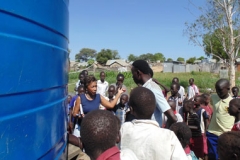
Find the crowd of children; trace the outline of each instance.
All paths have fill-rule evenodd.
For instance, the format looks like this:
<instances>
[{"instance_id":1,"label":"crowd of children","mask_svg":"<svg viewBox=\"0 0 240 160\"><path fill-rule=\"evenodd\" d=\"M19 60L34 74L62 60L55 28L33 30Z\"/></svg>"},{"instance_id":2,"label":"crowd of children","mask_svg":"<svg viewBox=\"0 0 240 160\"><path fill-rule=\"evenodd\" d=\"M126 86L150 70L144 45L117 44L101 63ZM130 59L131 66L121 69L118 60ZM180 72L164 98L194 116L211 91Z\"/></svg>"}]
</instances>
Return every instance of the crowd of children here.
<instances>
[{"instance_id":1,"label":"crowd of children","mask_svg":"<svg viewBox=\"0 0 240 160\"><path fill-rule=\"evenodd\" d=\"M92 86L96 88L96 93L91 95L97 97L99 93L100 99L93 110L91 102L95 98L88 100L89 93L91 89L87 87L84 81L88 75L86 69L79 74L79 80L76 85L77 96L68 97L69 107L69 135L74 129L79 131L75 136L80 137L79 142L81 147L87 155L85 159L98 160L129 160L171 160L192 160L198 159L211 160L221 160L240 159L240 99L238 95L239 90L236 86L231 89L233 96L230 96L230 86L229 81L225 79L221 79L216 82L215 86L217 94L200 93L200 92L192 77L189 80L189 86L186 94L177 77L173 78L169 89L153 78L153 72L146 61L142 60L137 60L132 65L132 70L133 79L138 87L131 90L129 95L124 84L124 75L120 73L116 78L116 83L109 85L104 72L100 72L100 79ZM82 101L75 103L78 99L87 101L86 105L82 107Z\"/></svg>"}]
</instances>

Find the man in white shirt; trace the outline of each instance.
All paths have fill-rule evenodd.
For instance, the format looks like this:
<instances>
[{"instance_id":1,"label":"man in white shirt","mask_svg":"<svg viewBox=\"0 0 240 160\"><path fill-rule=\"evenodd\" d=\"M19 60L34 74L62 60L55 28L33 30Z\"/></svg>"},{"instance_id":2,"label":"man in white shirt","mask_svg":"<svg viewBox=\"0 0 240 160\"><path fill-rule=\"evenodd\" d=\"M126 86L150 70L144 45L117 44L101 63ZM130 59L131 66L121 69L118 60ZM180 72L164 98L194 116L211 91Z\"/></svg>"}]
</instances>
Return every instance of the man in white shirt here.
<instances>
[{"instance_id":1,"label":"man in white shirt","mask_svg":"<svg viewBox=\"0 0 240 160\"><path fill-rule=\"evenodd\" d=\"M158 123L150 119L156 107L156 100L154 95L152 91L146 88L142 87L136 87L131 91L129 103L130 108L130 112L134 115L136 119L131 122L126 122L122 125L121 132L122 139L121 140L121 149L128 148L133 151L139 160L187 160L186 155L179 141L176 136L172 131L165 129L160 128Z\"/></svg>"},{"instance_id":2,"label":"man in white shirt","mask_svg":"<svg viewBox=\"0 0 240 160\"><path fill-rule=\"evenodd\" d=\"M177 118L174 114L166 100L163 95L161 88L154 82L152 80L150 73L150 68L148 64L145 60L135 60L137 61L133 62L131 72L132 70L133 79L136 84L139 84L146 88L150 89L154 94L155 95L156 103L156 107L152 117L152 119L157 121L160 127L162 126L162 113L163 113L167 116L170 125L173 123L177 122Z\"/></svg>"},{"instance_id":3,"label":"man in white shirt","mask_svg":"<svg viewBox=\"0 0 240 160\"><path fill-rule=\"evenodd\" d=\"M107 93L109 83L106 81L105 80L105 76L106 78L105 74L106 73L102 71L101 73L100 71L100 80L97 81L97 93L98 93L103 96L106 96L106 91Z\"/></svg>"}]
</instances>

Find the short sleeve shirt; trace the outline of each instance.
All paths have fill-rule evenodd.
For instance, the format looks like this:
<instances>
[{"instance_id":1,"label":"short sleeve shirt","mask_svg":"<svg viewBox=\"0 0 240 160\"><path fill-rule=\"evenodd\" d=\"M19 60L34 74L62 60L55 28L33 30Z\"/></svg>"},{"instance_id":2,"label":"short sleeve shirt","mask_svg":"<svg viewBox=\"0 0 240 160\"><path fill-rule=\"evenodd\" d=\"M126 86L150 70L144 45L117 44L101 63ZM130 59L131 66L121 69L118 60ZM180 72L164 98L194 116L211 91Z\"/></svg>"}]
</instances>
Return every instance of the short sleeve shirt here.
<instances>
[{"instance_id":1,"label":"short sleeve shirt","mask_svg":"<svg viewBox=\"0 0 240 160\"><path fill-rule=\"evenodd\" d=\"M199 94L199 92L198 88L195 84L193 85L191 87L191 84L188 88L188 97L189 99L193 97L197 94Z\"/></svg>"},{"instance_id":2,"label":"short sleeve shirt","mask_svg":"<svg viewBox=\"0 0 240 160\"><path fill-rule=\"evenodd\" d=\"M180 88L178 92L181 96L182 100L185 98L185 91L184 87L180 86Z\"/></svg>"},{"instance_id":3,"label":"short sleeve shirt","mask_svg":"<svg viewBox=\"0 0 240 160\"><path fill-rule=\"evenodd\" d=\"M230 97L229 95L228 98L224 99L220 99L217 95L213 95L211 98L211 100L213 108L213 113L211 121L209 126L208 131L209 132L218 136L219 136L223 133L229 131L231 131L233 124L234 126L234 122L235 118L234 117L229 115L228 111L229 103L232 99L231 95Z\"/></svg>"},{"instance_id":4,"label":"short sleeve shirt","mask_svg":"<svg viewBox=\"0 0 240 160\"><path fill-rule=\"evenodd\" d=\"M109 85L107 81L101 82L103 81L99 80L97 82L97 93L98 93L103 96L106 96L106 93L108 89L108 85Z\"/></svg>"},{"instance_id":5,"label":"short sleeve shirt","mask_svg":"<svg viewBox=\"0 0 240 160\"><path fill-rule=\"evenodd\" d=\"M142 86L149 89L154 93L156 101L156 106L153 116L152 114L152 119L157 121L160 127L161 125L162 127L162 113L163 113L170 109L170 107L168 103L164 97L161 89L156 83L151 80L153 79L150 79Z\"/></svg>"}]
</instances>

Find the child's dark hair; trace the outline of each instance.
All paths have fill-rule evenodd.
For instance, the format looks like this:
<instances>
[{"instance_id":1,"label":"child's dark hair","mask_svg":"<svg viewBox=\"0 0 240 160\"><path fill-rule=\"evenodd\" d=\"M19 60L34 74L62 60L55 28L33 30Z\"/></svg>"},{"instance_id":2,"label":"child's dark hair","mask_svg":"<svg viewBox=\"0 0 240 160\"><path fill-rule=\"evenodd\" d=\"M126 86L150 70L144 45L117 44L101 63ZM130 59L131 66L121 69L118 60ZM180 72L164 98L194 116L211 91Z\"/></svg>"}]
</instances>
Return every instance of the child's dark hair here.
<instances>
[{"instance_id":1,"label":"child's dark hair","mask_svg":"<svg viewBox=\"0 0 240 160\"><path fill-rule=\"evenodd\" d=\"M186 104L184 105L189 105L189 104L193 106L194 106L194 102L191 100L185 100L183 105Z\"/></svg>"},{"instance_id":2,"label":"child's dark hair","mask_svg":"<svg viewBox=\"0 0 240 160\"><path fill-rule=\"evenodd\" d=\"M96 110L89 112L83 119L81 125L80 131L83 144L86 152L92 159L96 159L96 152L103 152L112 147L115 146L116 141L118 136L119 128L118 122L117 119L111 112L103 110Z\"/></svg>"},{"instance_id":3,"label":"child's dark hair","mask_svg":"<svg viewBox=\"0 0 240 160\"><path fill-rule=\"evenodd\" d=\"M202 95L198 95L193 99L199 98L200 105L201 104L205 104L205 99Z\"/></svg>"},{"instance_id":4,"label":"child's dark hair","mask_svg":"<svg viewBox=\"0 0 240 160\"><path fill-rule=\"evenodd\" d=\"M126 93L122 94L120 98L124 97L125 95L128 99L129 98L128 94L124 94Z\"/></svg>"},{"instance_id":5,"label":"child's dark hair","mask_svg":"<svg viewBox=\"0 0 240 160\"><path fill-rule=\"evenodd\" d=\"M233 105L234 105L238 107L239 109L240 105L240 99L238 98L234 99L233 99L229 102L229 106L230 104Z\"/></svg>"},{"instance_id":6,"label":"child's dark hair","mask_svg":"<svg viewBox=\"0 0 240 160\"><path fill-rule=\"evenodd\" d=\"M204 101L204 104L207 105L208 105L207 100L210 96L210 94L206 93L204 93L201 95Z\"/></svg>"},{"instance_id":7,"label":"child's dark hair","mask_svg":"<svg viewBox=\"0 0 240 160\"><path fill-rule=\"evenodd\" d=\"M185 100L183 104L183 112L187 112L185 111L185 107L189 107L187 106L191 105L191 107L194 107L194 102L191 100Z\"/></svg>"},{"instance_id":8,"label":"child's dark hair","mask_svg":"<svg viewBox=\"0 0 240 160\"><path fill-rule=\"evenodd\" d=\"M231 88L233 89L231 90L236 89L239 91L239 88L235 86Z\"/></svg>"},{"instance_id":9,"label":"child's dark hair","mask_svg":"<svg viewBox=\"0 0 240 160\"><path fill-rule=\"evenodd\" d=\"M108 89L113 88L114 88L114 91L116 89L114 85L110 85Z\"/></svg>"},{"instance_id":10,"label":"child's dark hair","mask_svg":"<svg viewBox=\"0 0 240 160\"><path fill-rule=\"evenodd\" d=\"M170 130L172 130L175 134L179 140L182 145L183 149L184 148L188 145L189 145L190 141L190 139L192 136L191 130L189 128L186 124L182 122L177 122L179 123L175 123L171 125Z\"/></svg>"},{"instance_id":11,"label":"child's dark hair","mask_svg":"<svg viewBox=\"0 0 240 160\"><path fill-rule=\"evenodd\" d=\"M192 80L194 83L194 78L190 78L189 81Z\"/></svg>"},{"instance_id":12,"label":"child's dark hair","mask_svg":"<svg viewBox=\"0 0 240 160\"><path fill-rule=\"evenodd\" d=\"M139 119L147 119L151 118L152 115L156 107L156 100L154 95L152 91L146 88L142 87L135 87L131 92L130 97L129 104L137 114Z\"/></svg>"},{"instance_id":13,"label":"child's dark hair","mask_svg":"<svg viewBox=\"0 0 240 160\"><path fill-rule=\"evenodd\" d=\"M175 78L179 83L179 81L178 77L174 77L172 80L172 82Z\"/></svg>"},{"instance_id":14,"label":"child's dark hair","mask_svg":"<svg viewBox=\"0 0 240 160\"><path fill-rule=\"evenodd\" d=\"M232 159L236 159L236 155L240 160L240 132L238 131L229 131L231 132L226 132L219 136L218 141L218 149L219 155L223 155L225 158Z\"/></svg>"},{"instance_id":15,"label":"child's dark hair","mask_svg":"<svg viewBox=\"0 0 240 160\"><path fill-rule=\"evenodd\" d=\"M78 86L78 90L82 88L86 89L85 88L83 84L82 84Z\"/></svg>"},{"instance_id":16,"label":"child's dark hair","mask_svg":"<svg viewBox=\"0 0 240 160\"><path fill-rule=\"evenodd\" d=\"M79 80L81 75L85 76L86 75L82 72L80 72L78 78L79 76Z\"/></svg>"},{"instance_id":17,"label":"child's dark hair","mask_svg":"<svg viewBox=\"0 0 240 160\"><path fill-rule=\"evenodd\" d=\"M121 73L120 72L117 76L117 80L120 76L121 77L125 78L123 74Z\"/></svg>"},{"instance_id":18,"label":"child's dark hair","mask_svg":"<svg viewBox=\"0 0 240 160\"><path fill-rule=\"evenodd\" d=\"M105 74L104 70L103 72L102 70L100 73L100 77L102 74Z\"/></svg>"},{"instance_id":19,"label":"child's dark hair","mask_svg":"<svg viewBox=\"0 0 240 160\"><path fill-rule=\"evenodd\" d=\"M171 86L176 85L176 86L179 91L180 87L180 84L175 82L172 82Z\"/></svg>"},{"instance_id":20,"label":"child's dark hair","mask_svg":"<svg viewBox=\"0 0 240 160\"><path fill-rule=\"evenodd\" d=\"M87 75L89 76L85 76L84 80L84 84L85 88L86 89L91 82L94 82L98 80L92 75Z\"/></svg>"},{"instance_id":21,"label":"child's dark hair","mask_svg":"<svg viewBox=\"0 0 240 160\"><path fill-rule=\"evenodd\" d=\"M81 74L82 73L83 73L85 77L87 75L85 74L89 71L85 70L82 70Z\"/></svg>"}]
</instances>

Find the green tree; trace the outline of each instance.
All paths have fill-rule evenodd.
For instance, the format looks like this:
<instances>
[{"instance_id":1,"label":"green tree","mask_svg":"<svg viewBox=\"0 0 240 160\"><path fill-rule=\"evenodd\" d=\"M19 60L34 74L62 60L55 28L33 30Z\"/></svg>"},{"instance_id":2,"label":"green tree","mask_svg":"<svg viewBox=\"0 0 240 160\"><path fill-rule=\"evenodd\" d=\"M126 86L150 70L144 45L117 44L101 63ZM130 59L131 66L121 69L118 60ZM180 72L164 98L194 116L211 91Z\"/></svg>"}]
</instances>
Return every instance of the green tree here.
<instances>
[{"instance_id":1,"label":"green tree","mask_svg":"<svg viewBox=\"0 0 240 160\"><path fill-rule=\"evenodd\" d=\"M90 59L95 58L96 56L97 51L93 49L87 48L83 48L79 51L80 52L76 54L75 57L75 61L79 62L82 61L86 62Z\"/></svg>"},{"instance_id":2,"label":"green tree","mask_svg":"<svg viewBox=\"0 0 240 160\"><path fill-rule=\"evenodd\" d=\"M89 59L87 62L89 67L90 66L94 63L94 60L93 59Z\"/></svg>"},{"instance_id":3,"label":"green tree","mask_svg":"<svg viewBox=\"0 0 240 160\"><path fill-rule=\"evenodd\" d=\"M198 58L196 59L198 60L203 60L205 58L202 56Z\"/></svg>"},{"instance_id":4,"label":"green tree","mask_svg":"<svg viewBox=\"0 0 240 160\"><path fill-rule=\"evenodd\" d=\"M179 57L178 56L177 61L184 62L185 62L185 59L181 57Z\"/></svg>"},{"instance_id":5,"label":"green tree","mask_svg":"<svg viewBox=\"0 0 240 160\"><path fill-rule=\"evenodd\" d=\"M155 62L159 60L162 62L165 61L165 58L163 54L161 53L154 53L156 54L149 53L145 53L147 54L142 54L138 56L136 56L132 54L131 53L128 57L128 61L134 61L138 59L140 59L148 61Z\"/></svg>"},{"instance_id":6,"label":"green tree","mask_svg":"<svg viewBox=\"0 0 240 160\"><path fill-rule=\"evenodd\" d=\"M174 60L172 58L168 58L167 60L168 62L172 62Z\"/></svg>"},{"instance_id":7,"label":"green tree","mask_svg":"<svg viewBox=\"0 0 240 160\"><path fill-rule=\"evenodd\" d=\"M117 50L112 50L112 59L120 59L120 56Z\"/></svg>"},{"instance_id":8,"label":"green tree","mask_svg":"<svg viewBox=\"0 0 240 160\"><path fill-rule=\"evenodd\" d=\"M154 61L154 55L152 53L148 53L146 54L142 54L139 56L139 60L140 59L148 61Z\"/></svg>"},{"instance_id":9,"label":"green tree","mask_svg":"<svg viewBox=\"0 0 240 160\"><path fill-rule=\"evenodd\" d=\"M190 58L185 62L188 64L194 64L194 62L196 59L196 57L192 57Z\"/></svg>"},{"instance_id":10,"label":"green tree","mask_svg":"<svg viewBox=\"0 0 240 160\"><path fill-rule=\"evenodd\" d=\"M108 60L117 59L121 58L120 57L117 51L116 50L106 49L102 49L101 51L97 53L96 59L98 63L105 65Z\"/></svg>"},{"instance_id":11,"label":"green tree","mask_svg":"<svg viewBox=\"0 0 240 160\"><path fill-rule=\"evenodd\" d=\"M156 61L160 60L162 62L166 61L165 60L165 58L163 54L161 53L155 53L154 56L154 60Z\"/></svg>"},{"instance_id":12,"label":"green tree","mask_svg":"<svg viewBox=\"0 0 240 160\"><path fill-rule=\"evenodd\" d=\"M231 87L235 86L235 61L237 57L239 52L240 42L240 19L239 21L240 15L240 5L239 0L207 0L207 8L201 7L199 8L202 13L193 23L186 23L187 29L186 27L185 33L188 35L191 42L202 47L207 55L216 57L219 59L223 59L228 58L229 68L230 81Z\"/></svg>"},{"instance_id":13,"label":"green tree","mask_svg":"<svg viewBox=\"0 0 240 160\"><path fill-rule=\"evenodd\" d=\"M131 53L128 57L128 61L131 62L131 61L135 61L139 58L138 57L132 54Z\"/></svg>"},{"instance_id":14,"label":"green tree","mask_svg":"<svg viewBox=\"0 0 240 160\"><path fill-rule=\"evenodd\" d=\"M217 36L220 34L217 32L222 32L218 29L217 29L213 32L215 33L210 33L204 34L203 38L203 42L206 55L209 56L211 56L213 52L214 54L213 59L216 59L218 61L221 59L229 59L229 57L225 51L223 45L222 46L221 42ZM234 30L234 36L237 36L238 34L238 30ZM240 53L240 52L239 49L237 54L239 57ZM239 45L239 43L235 43L235 45ZM224 39L227 39L227 37L224 37ZM237 46L234 47L237 48Z\"/></svg>"}]
</instances>

